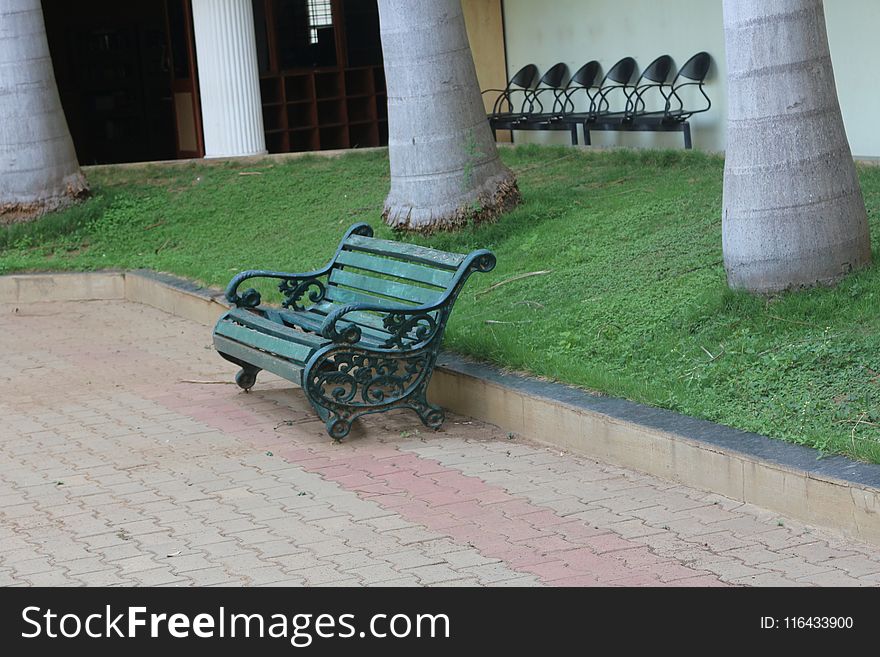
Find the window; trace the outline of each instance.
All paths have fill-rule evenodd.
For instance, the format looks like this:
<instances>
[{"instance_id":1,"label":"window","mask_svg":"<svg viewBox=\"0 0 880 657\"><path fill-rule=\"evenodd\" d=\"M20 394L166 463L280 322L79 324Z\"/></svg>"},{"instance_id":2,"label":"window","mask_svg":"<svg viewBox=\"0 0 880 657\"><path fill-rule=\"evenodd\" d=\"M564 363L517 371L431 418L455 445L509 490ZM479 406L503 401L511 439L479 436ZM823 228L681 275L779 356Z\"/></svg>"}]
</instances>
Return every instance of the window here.
<instances>
[{"instance_id":1,"label":"window","mask_svg":"<svg viewBox=\"0 0 880 657\"><path fill-rule=\"evenodd\" d=\"M332 10L330 0L308 0L308 7L310 30L310 40L313 45L319 43L319 35L318 28L323 27L332 26L333 22L332 17Z\"/></svg>"},{"instance_id":2,"label":"window","mask_svg":"<svg viewBox=\"0 0 880 657\"><path fill-rule=\"evenodd\" d=\"M336 48L336 36L332 18L331 0L275 0L274 11L276 40L281 70L333 66L337 65Z\"/></svg>"}]
</instances>

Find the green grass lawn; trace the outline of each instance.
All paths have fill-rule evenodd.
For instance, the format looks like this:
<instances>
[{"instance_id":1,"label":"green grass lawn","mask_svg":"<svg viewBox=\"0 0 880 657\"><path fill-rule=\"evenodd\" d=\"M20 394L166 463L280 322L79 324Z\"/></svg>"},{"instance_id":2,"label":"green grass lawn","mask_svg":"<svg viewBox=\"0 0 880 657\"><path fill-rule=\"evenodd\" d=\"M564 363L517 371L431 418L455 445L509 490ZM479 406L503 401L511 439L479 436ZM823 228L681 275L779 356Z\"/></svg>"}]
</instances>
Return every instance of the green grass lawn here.
<instances>
[{"instance_id":1,"label":"green grass lawn","mask_svg":"<svg viewBox=\"0 0 880 657\"><path fill-rule=\"evenodd\" d=\"M474 275L457 303L446 338L448 348L502 365L814 447L820 456L837 452L880 463L880 270L876 267L848 278L835 289L821 289L764 299L727 291L722 263L720 228L722 158L691 152L586 152L560 148L523 147L503 150L504 160L517 172L524 203L496 224L411 240L446 250L465 251L486 246L496 252L499 266L489 275ZM28 270L75 270L146 267L190 277L222 287L234 273L250 267L302 271L324 263L347 226L359 220L372 223L380 236L392 237L378 218L389 182L385 153L354 153L335 159L312 157L284 162L91 171L89 176L95 195L84 205L33 224L0 231L0 273ZM863 167L860 174L875 239L874 259L879 261L880 168ZM482 295L491 285L539 269L553 272L506 283Z\"/></svg>"}]
</instances>

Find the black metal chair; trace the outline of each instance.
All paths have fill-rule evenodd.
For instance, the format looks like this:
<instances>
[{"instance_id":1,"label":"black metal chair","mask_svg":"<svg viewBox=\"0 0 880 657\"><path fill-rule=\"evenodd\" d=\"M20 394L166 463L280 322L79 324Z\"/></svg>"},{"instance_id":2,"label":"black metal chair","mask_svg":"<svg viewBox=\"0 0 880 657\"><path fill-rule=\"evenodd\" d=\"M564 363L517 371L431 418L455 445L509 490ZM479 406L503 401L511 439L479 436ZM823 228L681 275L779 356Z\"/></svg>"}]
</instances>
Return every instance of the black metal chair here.
<instances>
[{"instance_id":1,"label":"black metal chair","mask_svg":"<svg viewBox=\"0 0 880 657\"><path fill-rule=\"evenodd\" d=\"M670 120L681 121L689 119L692 115L708 111L711 107L711 101L705 91L704 82L711 65L711 56L706 52L700 52L689 59L679 70L670 87L670 92L668 96L664 116ZM678 94L680 90L689 86L696 86L699 92L706 101L706 105L697 109L685 107L685 103ZM677 107L673 107L673 103L677 103Z\"/></svg>"},{"instance_id":2,"label":"black metal chair","mask_svg":"<svg viewBox=\"0 0 880 657\"><path fill-rule=\"evenodd\" d=\"M575 110L577 103L576 97L582 91L586 97L586 105L592 109L596 88L595 84L600 72L600 65L598 61L592 60L582 66L572 75L564 92L558 98L558 102L554 104L554 112L543 118L536 129L547 130L570 130L572 146L578 144L577 127L583 121L578 119Z\"/></svg>"},{"instance_id":3,"label":"black metal chair","mask_svg":"<svg viewBox=\"0 0 880 657\"><path fill-rule=\"evenodd\" d=\"M564 92L568 76L568 66L564 63L560 62L548 69L540 79L534 88L525 88L524 93L525 99L521 107L522 111L503 116L494 116L489 118L494 137L497 129L516 130L531 130L540 129L540 123L548 121L553 116L562 112L563 104L561 98ZM548 92L553 94L552 103L547 98Z\"/></svg>"},{"instance_id":4,"label":"black metal chair","mask_svg":"<svg viewBox=\"0 0 880 657\"><path fill-rule=\"evenodd\" d=\"M623 85L622 89L625 96L624 109L616 111L610 111L608 102L598 102L600 106L589 121L589 129L585 125L585 137L589 143L588 130L626 130L626 124L633 122L635 118L646 114L652 95L658 104L665 109L668 104L668 96L671 92L671 87L667 90L667 81L673 66L673 58L668 55L662 55L650 63L641 73L633 86Z\"/></svg>"},{"instance_id":5,"label":"black metal chair","mask_svg":"<svg viewBox=\"0 0 880 657\"><path fill-rule=\"evenodd\" d=\"M527 92L530 98L527 111L517 118L504 121L494 121L494 128L513 130L543 130L548 123L554 118L563 115L565 104L565 94L568 83L569 71L567 64L561 62L556 64L546 71L534 89Z\"/></svg>"},{"instance_id":6,"label":"black metal chair","mask_svg":"<svg viewBox=\"0 0 880 657\"><path fill-rule=\"evenodd\" d=\"M708 111L711 107L711 101L705 91L704 82L711 65L711 56L705 52L699 52L683 64L670 84L660 84L658 88L664 99L664 110L648 110L635 93L629 117L615 126L606 128L617 130L663 132L682 132L685 149L692 149L692 140L689 121L690 117L696 114ZM683 88L697 86L697 91L705 101L705 105L688 105L679 93Z\"/></svg>"},{"instance_id":7,"label":"black metal chair","mask_svg":"<svg viewBox=\"0 0 880 657\"><path fill-rule=\"evenodd\" d=\"M628 99L628 105L625 111L625 118L631 118L647 113L652 92L657 95L665 108L668 101L666 92L668 79L674 64L672 57L667 54L659 57L649 64L640 75Z\"/></svg>"},{"instance_id":8,"label":"black metal chair","mask_svg":"<svg viewBox=\"0 0 880 657\"><path fill-rule=\"evenodd\" d=\"M534 88L538 78L538 68L533 64L528 64L515 73L508 82L504 89L489 89L482 91L483 95L490 93L498 94L493 104L492 112L487 114L490 125L495 135L495 124L514 121L521 117L530 110L530 92ZM513 100L517 94L522 94L522 99L518 104Z\"/></svg>"},{"instance_id":9,"label":"black metal chair","mask_svg":"<svg viewBox=\"0 0 880 657\"><path fill-rule=\"evenodd\" d=\"M604 113L609 113L611 105L611 96L619 91L623 93L624 110L629 95L630 81L636 66L635 59L626 56L611 67L597 86L595 80L599 74L599 62L591 61L584 65L571 79L577 84L570 84L566 94L566 99L563 115L552 119L552 129L570 129L573 146L578 144L577 126L584 125L585 144L590 145L588 126ZM581 90L585 91L589 105L587 110L576 110L575 94Z\"/></svg>"}]
</instances>

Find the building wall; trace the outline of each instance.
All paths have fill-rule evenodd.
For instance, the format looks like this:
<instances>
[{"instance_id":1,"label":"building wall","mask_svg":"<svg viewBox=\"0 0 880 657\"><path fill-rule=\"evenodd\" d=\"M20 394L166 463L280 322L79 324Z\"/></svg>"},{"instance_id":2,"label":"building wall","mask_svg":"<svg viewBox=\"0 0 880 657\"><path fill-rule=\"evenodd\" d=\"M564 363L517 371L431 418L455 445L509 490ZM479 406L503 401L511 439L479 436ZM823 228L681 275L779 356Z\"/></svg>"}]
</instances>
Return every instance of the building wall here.
<instances>
[{"instance_id":1,"label":"building wall","mask_svg":"<svg viewBox=\"0 0 880 657\"><path fill-rule=\"evenodd\" d=\"M504 44L504 25L501 0L461 0L463 13L480 89L500 89L505 87L507 78ZM488 92L483 97L487 112L491 111L496 95ZM498 131L497 140L503 142L511 142L511 137L509 131Z\"/></svg>"},{"instance_id":2,"label":"building wall","mask_svg":"<svg viewBox=\"0 0 880 657\"><path fill-rule=\"evenodd\" d=\"M537 64L542 72L560 60L566 62L573 72L589 59L598 59L606 69L623 56L633 56L642 67L661 54L670 54L678 67L692 55L703 49L714 58L705 89L714 104L709 112L694 117L691 122L695 149L721 152L725 145L726 97L726 71L721 0L669 0L661 3L654 0L558 0L549 3L532 0L503 0L508 75L530 62ZM829 40L843 116L853 153L863 157L880 157L880 133L873 124L880 98L880 88L869 80L880 58L880 43L875 39L876 26L880 24L880 3L875 0L828 0L825 4ZM593 132L593 144L602 146L681 147L683 139L679 133L637 133ZM517 142L568 143L567 133L518 132Z\"/></svg>"},{"instance_id":3,"label":"building wall","mask_svg":"<svg viewBox=\"0 0 880 657\"><path fill-rule=\"evenodd\" d=\"M507 79L504 46L504 29L501 8L501 0L462 0L462 7L472 53L481 89L504 88ZM487 111L491 110L494 98L487 93L485 100Z\"/></svg>"}]
</instances>

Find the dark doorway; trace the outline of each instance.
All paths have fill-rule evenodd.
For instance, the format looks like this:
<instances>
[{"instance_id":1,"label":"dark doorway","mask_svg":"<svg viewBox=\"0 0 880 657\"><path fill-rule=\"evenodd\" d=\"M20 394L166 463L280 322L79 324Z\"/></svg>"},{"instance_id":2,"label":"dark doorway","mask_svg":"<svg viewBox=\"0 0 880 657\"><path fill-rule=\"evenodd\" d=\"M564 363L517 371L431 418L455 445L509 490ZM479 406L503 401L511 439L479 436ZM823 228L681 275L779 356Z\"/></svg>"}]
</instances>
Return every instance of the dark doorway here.
<instances>
[{"instance_id":1,"label":"dark doorway","mask_svg":"<svg viewBox=\"0 0 880 657\"><path fill-rule=\"evenodd\" d=\"M74 3L67 0L42 0L49 44L61 100L81 165L173 159L178 155L174 100L172 85L173 69L165 3L153 0L80 0Z\"/></svg>"}]
</instances>

